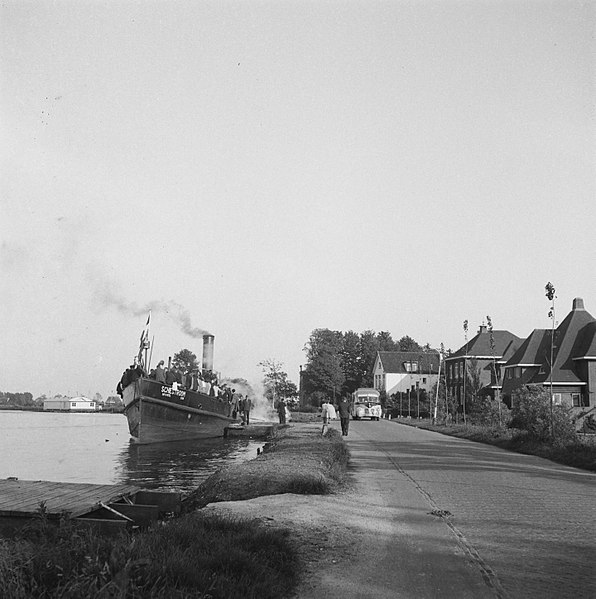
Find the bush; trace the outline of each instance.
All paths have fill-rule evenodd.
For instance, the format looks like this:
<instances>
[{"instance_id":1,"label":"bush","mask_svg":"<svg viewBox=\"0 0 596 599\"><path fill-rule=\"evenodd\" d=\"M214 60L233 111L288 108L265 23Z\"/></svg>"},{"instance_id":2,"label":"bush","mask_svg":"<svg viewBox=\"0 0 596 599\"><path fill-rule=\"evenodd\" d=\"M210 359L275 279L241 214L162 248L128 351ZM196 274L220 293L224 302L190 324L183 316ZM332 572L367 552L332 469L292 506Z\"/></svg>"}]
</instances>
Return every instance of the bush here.
<instances>
[{"instance_id":1,"label":"bush","mask_svg":"<svg viewBox=\"0 0 596 599\"><path fill-rule=\"evenodd\" d=\"M525 431L528 437L536 440L543 441L551 439L551 403L549 391L535 385L530 385L512 393L512 420L509 426ZM571 415L571 408L564 405L554 405L552 414L553 442L561 444L572 443L576 438L575 428Z\"/></svg>"},{"instance_id":2,"label":"bush","mask_svg":"<svg viewBox=\"0 0 596 599\"><path fill-rule=\"evenodd\" d=\"M511 422L511 413L507 406L499 400L491 398L490 396L485 396L477 399L470 405L468 415L470 423L492 428L499 427L505 427Z\"/></svg>"}]
</instances>

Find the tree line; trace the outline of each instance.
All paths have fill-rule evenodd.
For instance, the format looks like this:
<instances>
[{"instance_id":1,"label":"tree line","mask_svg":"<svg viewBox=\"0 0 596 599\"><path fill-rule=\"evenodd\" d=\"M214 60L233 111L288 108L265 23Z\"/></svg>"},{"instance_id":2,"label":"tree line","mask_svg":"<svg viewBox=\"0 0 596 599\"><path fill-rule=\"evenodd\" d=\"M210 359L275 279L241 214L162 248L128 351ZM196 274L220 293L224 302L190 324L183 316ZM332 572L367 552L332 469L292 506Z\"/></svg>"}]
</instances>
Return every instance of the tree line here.
<instances>
[{"instance_id":1,"label":"tree line","mask_svg":"<svg viewBox=\"0 0 596 599\"><path fill-rule=\"evenodd\" d=\"M384 331L376 332L368 329L359 334L353 331L342 332L320 327L312 332L304 348L306 354L307 362L301 374L303 391L308 403L319 406L323 399L333 399L351 393L362 387L373 387L373 367L378 351L387 351L422 352L431 350L429 345L422 346L409 336L403 336L397 341L393 340L391 333Z\"/></svg>"}]
</instances>

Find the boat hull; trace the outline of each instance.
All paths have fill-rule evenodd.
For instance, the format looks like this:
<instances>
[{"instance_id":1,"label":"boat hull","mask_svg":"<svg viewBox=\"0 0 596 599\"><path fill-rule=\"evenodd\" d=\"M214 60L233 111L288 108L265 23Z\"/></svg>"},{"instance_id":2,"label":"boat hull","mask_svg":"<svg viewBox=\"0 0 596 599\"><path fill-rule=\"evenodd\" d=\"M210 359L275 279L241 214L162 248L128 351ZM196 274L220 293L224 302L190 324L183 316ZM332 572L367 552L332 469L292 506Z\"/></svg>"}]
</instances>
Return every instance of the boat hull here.
<instances>
[{"instance_id":1,"label":"boat hull","mask_svg":"<svg viewBox=\"0 0 596 599\"><path fill-rule=\"evenodd\" d=\"M223 436L225 427L237 421L229 415L230 406L217 398L196 391L171 389L171 387L146 378L140 378L124 389L123 397L125 405L124 412L128 421L129 431L134 441L143 444L159 442L219 437Z\"/></svg>"}]
</instances>

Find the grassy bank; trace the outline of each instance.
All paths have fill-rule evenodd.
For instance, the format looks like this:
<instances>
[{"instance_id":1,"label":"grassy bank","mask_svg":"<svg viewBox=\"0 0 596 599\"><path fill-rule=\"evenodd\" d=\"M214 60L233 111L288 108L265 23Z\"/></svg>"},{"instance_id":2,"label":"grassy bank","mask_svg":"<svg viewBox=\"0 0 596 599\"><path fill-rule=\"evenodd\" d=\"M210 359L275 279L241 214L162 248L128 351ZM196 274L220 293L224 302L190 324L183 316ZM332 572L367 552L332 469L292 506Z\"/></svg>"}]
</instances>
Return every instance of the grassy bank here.
<instances>
[{"instance_id":1,"label":"grassy bank","mask_svg":"<svg viewBox=\"0 0 596 599\"><path fill-rule=\"evenodd\" d=\"M253 461L226 468L209 479L185 501L185 515L143 532L127 533L115 538L102 537L92 530L76 528L67 523L59 528L49 525L42 515L15 539L0 539L0 586L2 597L8 599L76 599L103 599L117 597L131 599L202 599L279 598L289 595L296 583L300 565L292 541L284 531L267 529L255 521L240 521L204 515L195 509L211 501L244 499L274 493L328 493L340 485L349 455L340 435L333 430L323 438L317 425L296 425L282 429L263 454Z\"/></svg>"},{"instance_id":2,"label":"grassy bank","mask_svg":"<svg viewBox=\"0 0 596 599\"><path fill-rule=\"evenodd\" d=\"M433 424L428 420L409 420L404 418L395 421L400 423L438 432L452 436L489 444L520 453L542 457L558 463L590 471L596 472L596 437L587 435L577 435L576 441L565 444L553 444L537 441L528 437L524 432L513 429L463 424Z\"/></svg>"},{"instance_id":3,"label":"grassy bank","mask_svg":"<svg viewBox=\"0 0 596 599\"><path fill-rule=\"evenodd\" d=\"M296 423L280 430L281 434L265 446L262 454L255 460L239 464L233 464L218 471L208 479L192 494L184 502L185 511L190 511L216 501L243 500L265 495L272 495L286 493L311 494L324 494L332 492L342 484L349 456L348 450L337 430L331 428L323 438L320 434L321 424L300 424Z\"/></svg>"}]
</instances>

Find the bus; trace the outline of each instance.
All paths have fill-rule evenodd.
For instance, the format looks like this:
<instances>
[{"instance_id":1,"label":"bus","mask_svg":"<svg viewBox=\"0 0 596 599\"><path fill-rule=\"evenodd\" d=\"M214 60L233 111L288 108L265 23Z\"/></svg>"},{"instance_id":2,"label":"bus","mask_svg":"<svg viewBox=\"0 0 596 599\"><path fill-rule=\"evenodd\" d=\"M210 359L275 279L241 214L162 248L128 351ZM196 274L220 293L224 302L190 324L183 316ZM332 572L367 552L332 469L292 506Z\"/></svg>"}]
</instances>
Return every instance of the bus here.
<instances>
[{"instance_id":1,"label":"bus","mask_svg":"<svg viewBox=\"0 0 596 599\"><path fill-rule=\"evenodd\" d=\"M380 420L382 413L382 408L380 402L380 392L371 388L359 388L352 394L351 411L352 419L357 420L363 418L369 418L372 420Z\"/></svg>"}]
</instances>

